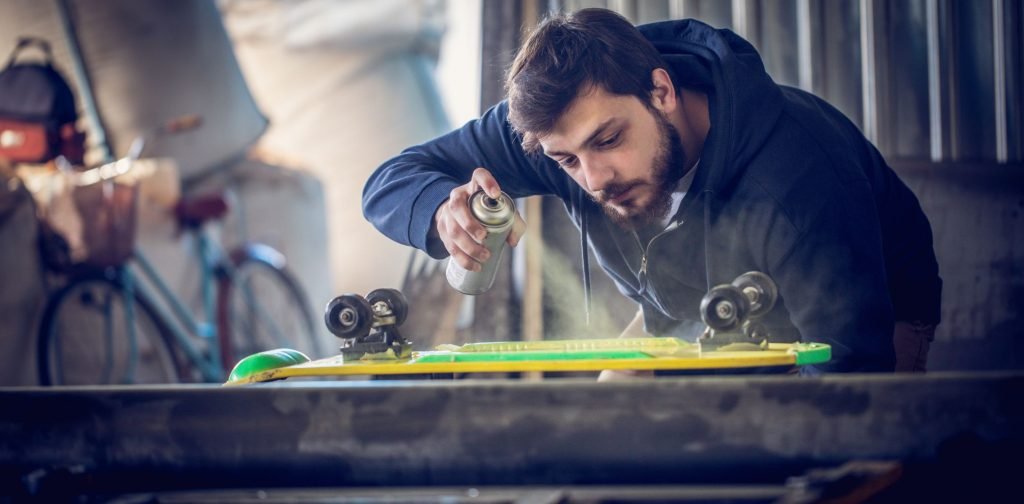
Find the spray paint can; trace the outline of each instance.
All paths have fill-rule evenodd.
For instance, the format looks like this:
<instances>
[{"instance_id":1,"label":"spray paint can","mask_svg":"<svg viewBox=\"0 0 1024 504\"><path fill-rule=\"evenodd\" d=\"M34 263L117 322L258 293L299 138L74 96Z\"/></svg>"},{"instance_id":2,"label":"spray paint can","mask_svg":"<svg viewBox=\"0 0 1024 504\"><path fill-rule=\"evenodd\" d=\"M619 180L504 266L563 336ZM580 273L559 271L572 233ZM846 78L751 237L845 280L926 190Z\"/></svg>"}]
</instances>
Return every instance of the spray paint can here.
<instances>
[{"instance_id":1,"label":"spray paint can","mask_svg":"<svg viewBox=\"0 0 1024 504\"><path fill-rule=\"evenodd\" d=\"M470 196L469 205L471 213L487 231L483 244L491 253L489 259L483 263L481 271L477 272L467 270L453 260L449 260L446 271L447 282L456 290L468 295L478 295L490 289L494 282L501 257L507 247L506 241L515 221L516 212L513 200L503 191L498 199L489 197L485 192L479 191Z\"/></svg>"}]
</instances>

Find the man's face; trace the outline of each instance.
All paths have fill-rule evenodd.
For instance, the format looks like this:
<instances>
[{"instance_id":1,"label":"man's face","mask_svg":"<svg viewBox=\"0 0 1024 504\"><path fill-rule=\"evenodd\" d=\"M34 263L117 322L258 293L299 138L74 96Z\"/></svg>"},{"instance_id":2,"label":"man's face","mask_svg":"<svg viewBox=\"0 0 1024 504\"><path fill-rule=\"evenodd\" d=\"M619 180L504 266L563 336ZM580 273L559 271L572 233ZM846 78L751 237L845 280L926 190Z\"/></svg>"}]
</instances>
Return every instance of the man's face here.
<instances>
[{"instance_id":1,"label":"man's face","mask_svg":"<svg viewBox=\"0 0 1024 504\"><path fill-rule=\"evenodd\" d=\"M556 161L604 210L613 221L626 228L643 227L664 216L670 207L671 195L688 162L677 131L658 110L647 107L637 97L610 94L598 86L577 97L557 122L552 132L538 138L545 154Z\"/></svg>"}]
</instances>

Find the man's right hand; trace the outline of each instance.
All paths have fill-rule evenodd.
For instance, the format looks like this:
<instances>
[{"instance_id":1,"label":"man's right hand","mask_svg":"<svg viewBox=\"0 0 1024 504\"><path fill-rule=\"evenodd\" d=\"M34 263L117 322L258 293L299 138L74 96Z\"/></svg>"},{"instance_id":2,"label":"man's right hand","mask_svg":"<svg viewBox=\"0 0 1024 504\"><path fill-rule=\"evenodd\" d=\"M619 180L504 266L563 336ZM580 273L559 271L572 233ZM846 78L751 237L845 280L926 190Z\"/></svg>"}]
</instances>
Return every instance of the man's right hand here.
<instances>
[{"instance_id":1,"label":"man's right hand","mask_svg":"<svg viewBox=\"0 0 1024 504\"><path fill-rule=\"evenodd\" d=\"M469 182L452 190L449 197L437 210L434 215L435 231L454 261L465 269L472 271L480 271L483 263L489 258L490 253L482 243L487 231L473 216L469 207L469 198L481 188L489 196L496 199L500 197L501 191L500 187L489 171L483 168L476 168ZM507 243L512 247L516 246L525 230L525 223L517 212L513 227L507 238Z\"/></svg>"}]
</instances>

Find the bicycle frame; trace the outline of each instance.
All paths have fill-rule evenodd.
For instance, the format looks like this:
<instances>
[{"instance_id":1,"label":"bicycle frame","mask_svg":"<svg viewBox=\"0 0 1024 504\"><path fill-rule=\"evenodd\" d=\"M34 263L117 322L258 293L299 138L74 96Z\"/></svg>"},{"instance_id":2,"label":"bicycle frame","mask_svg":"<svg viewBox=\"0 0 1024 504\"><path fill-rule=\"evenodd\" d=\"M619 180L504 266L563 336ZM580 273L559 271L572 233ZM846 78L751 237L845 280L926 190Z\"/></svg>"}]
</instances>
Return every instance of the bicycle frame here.
<instances>
[{"instance_id":1,"label":"bicycle frame","mask_svg":"<svg viewBox=\"0 0 1024 504\"><path fill-rule=\"evenodd\" d=\"M196 248L196 256L199 260L201 294L202 298L202 319L197 319L167 284L138 248L134 250L132 260L139 268L145 278L155 287L160 299L164 300L170 308L171 314L161 303L151 303L158 314L166 323L174 338L193 366L198 369L204 381L223 381L227 371L221 365L218 328L215 323L216 317L216 306L214 284L218 266L226 257L221 248L212 246L213 242L202 229L190 234L195 238ZM144 285L134 280L134 276L128 267L124 267L121 272L127 277L125 284L133 286L143 296L151 300L157 299ZM205 343L205 348L197 348L189 339L188 334L200 337ZM133 327L132 315L129 311L126 315L129 327Z\"/></svg>"},{"instance_id":2,"label":"bicycle frame","mask_svg":"<svg viewBox=\"0 0 1024 504\"><path fill-rule=\"evenodd\" d=\"M140 250L135 247L132 259L142 274L156 289L157 294L171 308L169 314L163 304L151 302L156 298L144 285L137 281L130 268L126 266L119 268L125 290L127 306L133 290L148 300L192 365L199 370L203 380L210 382L224 381L229 370L222 365L219 342L220 333L216 323L217 307L214 283L221 274L231 278L235 288L242 289L247 304L254 308L254 312L273 333L279 342L283 340L283 333L274 320L268 317L263 307L244 286L235 281L235 272L227 255L219 243L207 236L206 228L199 228L188 233L195 239L195 256L199 259L202 318L197 319L168 285ZM266 246L255 246L255 254L270 264L283 264L283 256ZM130 373L133 368L136 354L134 331L130 335ZM205 348L197 348L189 338L190 334L200 337L204 342ZM134 327L134 312L129 309L125 314L129 329Z\"/></svg>"}]
</instances>

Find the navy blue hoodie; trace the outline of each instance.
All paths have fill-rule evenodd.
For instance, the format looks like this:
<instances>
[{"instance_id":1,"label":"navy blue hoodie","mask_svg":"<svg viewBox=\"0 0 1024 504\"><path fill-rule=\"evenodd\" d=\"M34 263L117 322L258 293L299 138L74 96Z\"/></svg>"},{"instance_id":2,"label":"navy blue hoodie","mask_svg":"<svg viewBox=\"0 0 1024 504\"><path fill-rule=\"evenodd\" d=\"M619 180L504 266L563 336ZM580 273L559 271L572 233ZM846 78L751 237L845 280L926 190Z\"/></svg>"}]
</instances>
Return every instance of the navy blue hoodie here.
<instances>
[{"instance_id":1,"label":"navy blue hoodie","mask_svg":"<svg viewBox=\"0 0 1024 504\"><path fill-rule=\"evenodd\" d=\"M813 341L831 344L834 359L818 371L878 371L894 369L893 326L895 320L938 323L941 287L929 224L916 199L852 122L830 105L808 93L773 83L754 47L730 31L717 30L695 20L661 22L638 27L662 54L675 84L708 94L711 126L693 182L674 219L683 223L649 241L617 226L552 159L526 154L507 120L507 105L504 101L454 132L406 150L383 165L369 178L363 194L364 216L387 236L443 259L447 252L437 243L427 243L433 215L452 189L468 181L476 166L489 169L504 191L515 197L544 194L560 197L600 263L622 292L642 306L646 332L658 335L684 335L699 323L699 301L711 286L727 283L746 271L766 272L779 286L781 301L763 321L777 341ZM640 271L646 255L647 270Z\"/></svg>"}]
</instances>

